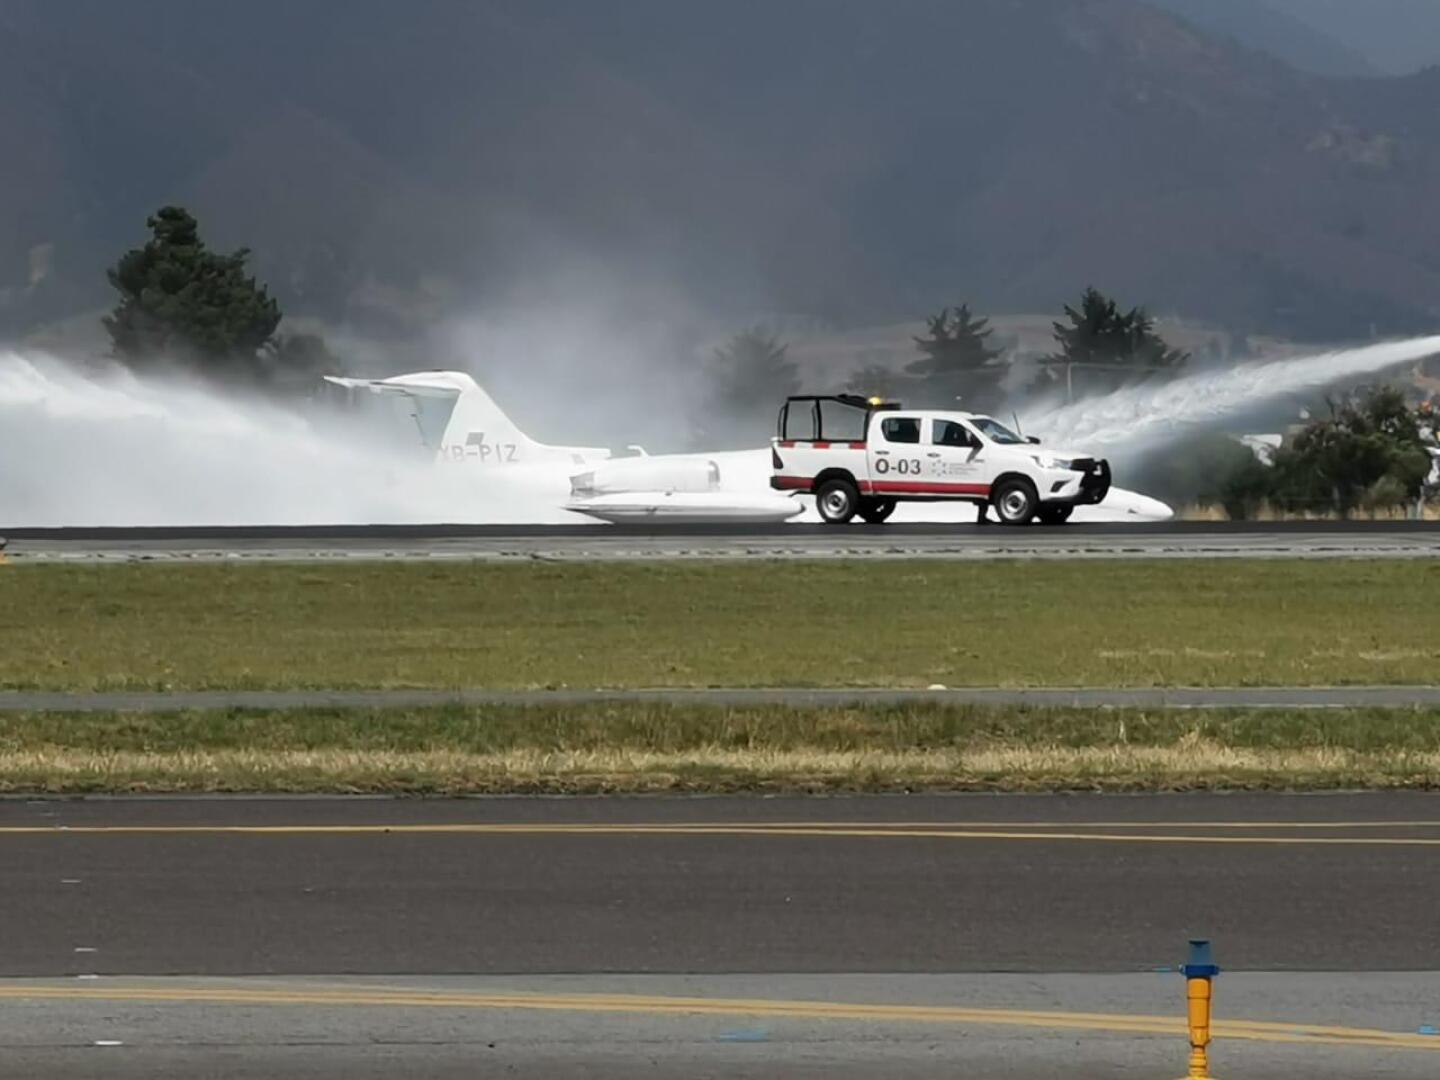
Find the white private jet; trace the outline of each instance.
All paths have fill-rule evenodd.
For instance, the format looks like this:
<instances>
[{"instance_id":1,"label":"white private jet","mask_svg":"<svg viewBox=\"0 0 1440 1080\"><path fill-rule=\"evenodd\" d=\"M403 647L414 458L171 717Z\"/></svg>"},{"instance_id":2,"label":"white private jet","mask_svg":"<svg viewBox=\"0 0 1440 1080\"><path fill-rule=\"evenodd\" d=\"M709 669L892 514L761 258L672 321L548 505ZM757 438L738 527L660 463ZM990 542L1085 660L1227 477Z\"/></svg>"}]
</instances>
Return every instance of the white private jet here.
<instances>
[{"instance_id":1,"label":"white private jet","mask_svg":"<svg viewBox=\"0 0 1440 1080\"><path fill-rule=\"evenodd\" d=\"M504 473L517 480L547 487L568 480L569 497L560 499L562 509L610 523L771 523L803 518L819 520L808 499L770 490L771 461L770 448L710 453L649 455L639 446L630 446L631 456L614 457L607 448L545 445L526 436L468 373L432 370L373 380L325 375L326 381L337 386L396 398L405 402L422 444L435 452L437 461ZM1073 522L1150 522L1168 520L1174 512L1160 501L1114 487L1101 504L1076 509ZM935 521L974 520L974 508L931 504L902 507L892 520Z\"/></svg>"}]
</instances>

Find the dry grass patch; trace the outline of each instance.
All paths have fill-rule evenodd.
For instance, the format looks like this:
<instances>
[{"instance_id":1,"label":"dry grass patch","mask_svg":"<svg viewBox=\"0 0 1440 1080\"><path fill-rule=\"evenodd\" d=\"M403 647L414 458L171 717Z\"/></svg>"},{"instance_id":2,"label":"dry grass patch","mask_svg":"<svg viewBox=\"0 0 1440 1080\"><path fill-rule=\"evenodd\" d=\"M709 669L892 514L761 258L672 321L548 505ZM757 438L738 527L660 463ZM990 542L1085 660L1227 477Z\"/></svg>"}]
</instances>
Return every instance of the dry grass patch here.
<instances>
[{"instance_id":1,"label":"dry grass patch","mask_svg":"<svg viewBox=\"0 0 1440 1080\"><path fill-rule=\"evenodd\" d=\"M1111 747L1080 749L1054 746L900 752L754 751L702 748L688 752L519 750L497 754L331 750L297 751L202 751L167 754L54 750L0 753L0 790L32 792L160 792L509 793L695 792L751 791L1088 790L1292 789L1434 787L1440 779L1440 754L1364 754L1346 750L1256 751L1201 743L1180 747Z\"/></svg>"},{"instance_id":2,"label":"dry grass patch","mask_svg":"<svg viewBox=\"0 0 1440 1080\"><path fill-rule=\"evenodd\" d=\"M0 719L0 790L14 792L194 791L435 793L732 791L1121 790L1440 787L1440 710L1373 710L1178 712L918 706L865 709L721 708L657 706L553 709L307 710L157 715L42 714Z\"/></svg>"}]
</instances>

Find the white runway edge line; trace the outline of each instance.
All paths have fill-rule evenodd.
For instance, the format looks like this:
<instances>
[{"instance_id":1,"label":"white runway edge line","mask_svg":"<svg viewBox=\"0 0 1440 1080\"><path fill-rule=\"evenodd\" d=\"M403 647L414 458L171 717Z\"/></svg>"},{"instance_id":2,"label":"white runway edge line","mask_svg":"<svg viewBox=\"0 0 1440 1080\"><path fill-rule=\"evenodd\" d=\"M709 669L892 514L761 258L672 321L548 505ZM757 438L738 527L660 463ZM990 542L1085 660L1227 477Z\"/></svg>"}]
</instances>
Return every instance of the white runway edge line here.
<instances>
[{"instance_id":1,"label":"white runway edge line","mask_svg":"<svg viewBox=\"0 0 1440 1080\"><path fill-rule=\"evenodd\" d=\"M1227 708L1326 709L1359 707L1440 708L1440 686L1372 686L1368 687L1255 688L978 688L928 689L802 688L578 690L318 690L268 691L81 692L0 691L0 712L56 712L163 711L243 708L272 709L326 707L349 708L415 708L446 705L515 707L608 704L643 704L816 707L915 705L1030 707L1216 709Z\"/></svg>"}]
</instances>

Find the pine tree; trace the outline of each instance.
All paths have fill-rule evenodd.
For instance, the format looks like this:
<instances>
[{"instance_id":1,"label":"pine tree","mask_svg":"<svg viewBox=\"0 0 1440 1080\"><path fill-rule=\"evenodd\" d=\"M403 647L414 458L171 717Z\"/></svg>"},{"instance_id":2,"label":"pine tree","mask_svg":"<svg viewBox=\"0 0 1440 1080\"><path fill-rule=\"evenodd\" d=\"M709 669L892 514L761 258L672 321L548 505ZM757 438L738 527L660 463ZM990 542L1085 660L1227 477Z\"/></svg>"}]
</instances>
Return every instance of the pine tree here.
<instances>
[{"instance_id":1,"label":"pine tree","mask_svg":"<svg viewBox=\"0 0 1440 1080\"><path fill-rule=\"evenodd\" d=\"M719 393L724 400L740 408L760 407L768 409L784 397L798 392L799 384L796 365L787 358L788 345L757 326L735 335L713 352L712 368Z\"/></svg>"},{"instance_id":2,"label":"pine tree","mask_svg":"<svg viewBox=\"0 0 1440 1080\"><path fill-rule=\"evenodd\" d=\"M197 220L181 207L167 206L146 221L153 237L143 247L126 252L107 276L121 297L115 309L103 321L111 339L115 356L133 368L140 369L166 363L192 367L208 377L232 381L260 381L273 366L275 333L281 319L279 305L246 271L247 248L225 255L210 251L200 239Z\"/></svg>"},{"instance_id":3,"label":"pine tree","mask_svg":"<svg viewBox=\"0 0 1440 1080\"><path fill-rule=\"evenodd\" d=\"M746 441L765 437L771 429L775 412L785 397L799 392L800 386L796 364L788 358L788 346L762 327L754 327L736 334L713 351L708 373L714 393L713 406L698 423L703 435L714 438Z\"/></svg>"},{"instance_id":4,"label":"pine tree","mask_svg":"<svg viewBox=\"0 0 1440 1080\"><path fill-rule=\"evenodd\" d=\"M995 363L1002 351L991 347L988 340L993 332L988 325L989 319L974 317L966 304L954 308L945 308L927 320L927 336L912 339L923 357L906 366L906 372L915 378L921 404L955 407L957 397L966 408L982 410L995 407L1000 395L999 387L1006 370Z\"/></svg>"},{"instance_id":5,"label":"pine tree","mask_svg":"<svg viewBox=\"0 0 1440 1080\"><path fill-rule=\"evenodd\" d=\"M1059 350L1041 363L1061 372L1071 397L1080 387L1087 393L1107 392L1120 386L1159 376L1170 376L1182 369L1189 359L1188 354L1172 348L1155 332L1153 319L1140 307L1122 313L1116 302L1092 287L1086 289L1078 310L1067 305L1064 310L1069 323L1052 323ZM1082 375L1079 383L1073 376L1077 367Z\"/></svg>"}]
</instances>

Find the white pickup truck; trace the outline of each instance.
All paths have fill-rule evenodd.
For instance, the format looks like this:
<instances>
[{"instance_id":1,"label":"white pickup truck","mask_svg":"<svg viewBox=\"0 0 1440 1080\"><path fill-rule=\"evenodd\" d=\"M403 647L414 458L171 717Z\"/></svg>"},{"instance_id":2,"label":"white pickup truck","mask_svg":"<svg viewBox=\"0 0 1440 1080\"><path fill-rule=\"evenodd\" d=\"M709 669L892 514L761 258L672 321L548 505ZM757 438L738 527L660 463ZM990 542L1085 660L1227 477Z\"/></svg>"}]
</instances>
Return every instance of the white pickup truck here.
<instances>
[{"instance_id":1,"label":"white pickup truck","mask_svg":"<svg viewBox=\"0 0 1440 1080\"><path fill-rule=\"evenodd\" d=\"M1048 525L1065 523L1075 506L1100 503L1111 486L1108 462L1064 451L1041 449L1037 438L1023 438L989 416L953 411L911 410L894 403L848 395L788 397L778 416L778 434L772 441L772 489L814 494L821 519L830 524L844 524L857 515L870 524L886 521L899 501L969 501L994 510L1002 524L1023 525L1037 518Z\"/></svg>"}]
</instances>

